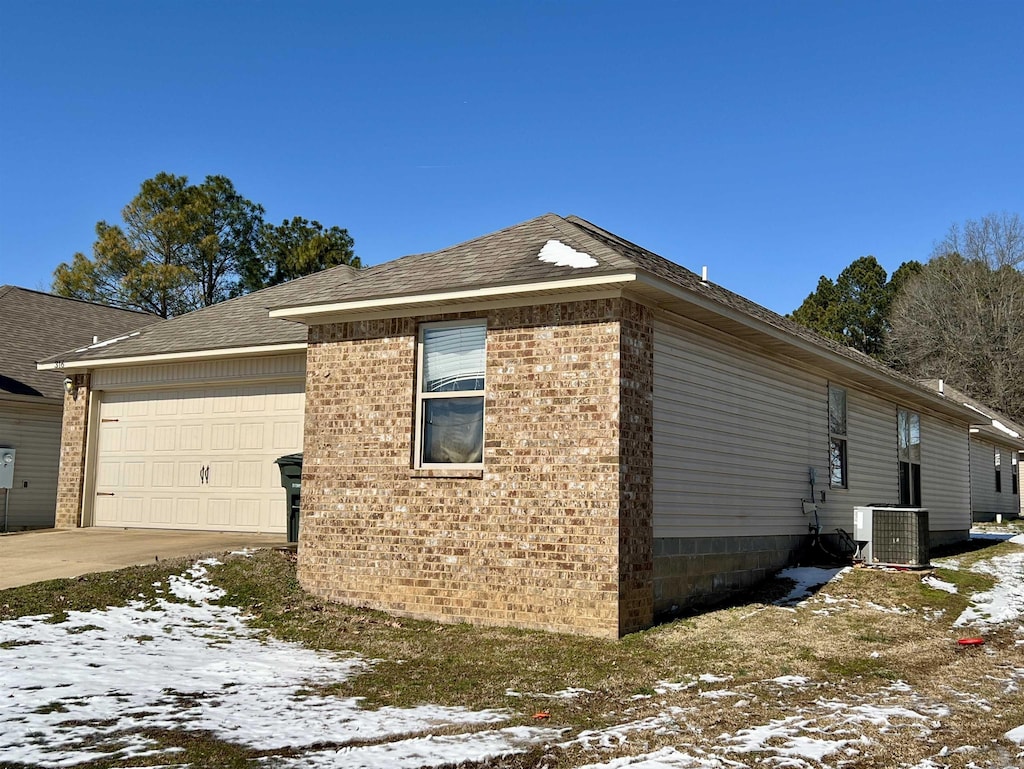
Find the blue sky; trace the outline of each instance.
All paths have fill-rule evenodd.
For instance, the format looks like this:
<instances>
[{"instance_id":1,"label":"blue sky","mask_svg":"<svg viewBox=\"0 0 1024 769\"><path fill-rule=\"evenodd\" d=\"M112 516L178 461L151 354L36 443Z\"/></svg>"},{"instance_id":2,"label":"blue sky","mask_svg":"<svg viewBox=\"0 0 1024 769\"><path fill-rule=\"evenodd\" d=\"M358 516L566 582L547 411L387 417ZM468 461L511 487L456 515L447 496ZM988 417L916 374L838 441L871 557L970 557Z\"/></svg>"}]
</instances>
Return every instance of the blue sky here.
<instances>
[{"instance_id":1,"label":"blue sky","mask_svg":"<svg viewBox=\"0 0 1024 769\"><path fill-rule=\"evenodd\" d=\"M264 205L271 222L297 215L348 228L366 264L451 245L550 211L582 216L696 271L706 264L712 280L782 313L794 310L823 274L833 276L859 256L873 253L890 272L906 259L924 259L952 223L998 211L1024 212L1024 2L470 2L163 1L85 2L0 2L0 282L46 290L54 268L78 251L90 253L97 220L115 221L142 181L163 170L199 181L208 174L226 174L245 197Z\"/></svg>"}]
</instances>

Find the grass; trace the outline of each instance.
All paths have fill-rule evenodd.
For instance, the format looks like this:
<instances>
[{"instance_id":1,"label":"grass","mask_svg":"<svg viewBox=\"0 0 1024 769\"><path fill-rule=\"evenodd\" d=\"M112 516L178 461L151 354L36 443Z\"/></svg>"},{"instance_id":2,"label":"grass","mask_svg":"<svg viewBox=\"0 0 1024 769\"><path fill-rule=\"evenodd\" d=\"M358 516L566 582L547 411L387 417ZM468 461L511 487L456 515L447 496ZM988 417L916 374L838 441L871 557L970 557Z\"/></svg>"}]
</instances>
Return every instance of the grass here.
<instances>
[{"instance_id":1,"label":"grass","mask_svg":"<svg viewBox=\"0 0 1024 769\"><path fill-rule=\"evenodd\" d=\"M989 712L962 707L944 721L940 737L944 744L983 746L965 758L950 757L951 766L1014 764L1000 757L1007 747L1001 733L1024 722L1024 701L1006 685L1007 670L1024 668L1024 647L1017 645L1011 629L996 630L983 650L958 648L952 622L968 604L970 592L989 589L993 580L966 570L972 562L1022 550L1018 545L999 543L956 555L961 570L938 569L937 576L960 587L956 595L922 585L920 574L858 569L829 585L810 604L790 609L771 603L781 593L779 583L768 584L739 602L612 641L519 630L429 623L324 602L303 592L295 576L294 555L266 550L249 558L233 557L211 570L212 580L228 592L223 601L251 615L250 624L283 639L344 656L356 655L378 661L364 673L317 693L362 697L365 708L427 704L509 709L516 715L509 724L531 725L533 712L550 712L549 724L579 733L656 715L668 705L686 703L686 727L694 733L721 734L772 721L824 696L817 688L789 694L783 709L767 681L782 675L801 675L826 687L829 697L870 698L896 681L908 682L921 696L940 702L965 699L986 701ZM187 568L188 561L170 562L0 591L0 619L53 612L56 621L67 612L155 598L158 583ZM146 733L163 745L181 749L173 761L194 766L248 766L261 755L202 733ZM868 735L878 742L857 766L882 767L931 755L929 745L879 731ZM690 681L705 673L729 677L728 683L696 686L739 690L749 702L742 707L722 707L713 700L695 701L694 692L659 694L661 681ZM566 767L610 758L572 747L496 760L488 765L515 768L533 766ZM654 749L679 737L653 733L631 736L627 752ZM566 700L541 696L571 687L590 689L594 694ZM127 765L103 760L85 765L92 769Z\"/></svg>"}]
</instances>

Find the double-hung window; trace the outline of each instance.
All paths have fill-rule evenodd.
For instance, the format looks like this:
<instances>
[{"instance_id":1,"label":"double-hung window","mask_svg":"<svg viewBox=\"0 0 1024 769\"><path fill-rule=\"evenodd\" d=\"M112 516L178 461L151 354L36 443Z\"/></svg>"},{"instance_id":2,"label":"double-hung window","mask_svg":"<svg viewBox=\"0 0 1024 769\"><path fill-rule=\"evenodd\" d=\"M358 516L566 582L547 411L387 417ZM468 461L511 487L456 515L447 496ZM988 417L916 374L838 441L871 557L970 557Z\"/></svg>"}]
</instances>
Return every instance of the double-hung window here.
<instances>
[{"instance_id":1,"label":"double-hung window","mask_svg":"<svg viewBox=\"0 0 1024 769\"><path fill-rule=\"evenodd\" d=\"M1012 476L1012 495L1019 495L1020 491L1019 482L1019 461L1017 453L1015 452L1011 454Z\"/></svg>"},{"instance_id":2,"label":"double-hung window","mask_svg":"<svg viewBox=\"0 0 1024 769\"><path fill-rule=\"evenodd\" d=\"M847 488L848 484L847 431L847 392L843 389L829 385L828 390L829 443L829 479L831 488Z\"/></svg>"},{"instance_id":3,"label":"double-hung window","mask_svg":"<svg viewBox=\"0 0 1024 769\"><path fill-rule=\"evenodd\" d=\"M921 504L921 450L920 415L900 408L898 412L898 447L900 504L918 508Z\"/></svg>"},{"instance_id":4,"label":"double-hung window","mask_svg":"<svg viewBox=\"0 0 1024 769\"><path fill-rule=\"evenodd\" d=\"M419 329L417 399L416 466L480 467L483 460L483 443L486 325L483 321L469 322L449 322L424 324Z\"/></svg>"},{"instance_id":5,"label":"double-hung window","mask_svg":"<svg viewBox=\"0 0 1024 769\"><path fill-rule=\"evenodd\" d=\"M995 490L997 494L1002 492L1001 452L997 449L994 453L995 484Z\"/></svg>"}]
</instances>

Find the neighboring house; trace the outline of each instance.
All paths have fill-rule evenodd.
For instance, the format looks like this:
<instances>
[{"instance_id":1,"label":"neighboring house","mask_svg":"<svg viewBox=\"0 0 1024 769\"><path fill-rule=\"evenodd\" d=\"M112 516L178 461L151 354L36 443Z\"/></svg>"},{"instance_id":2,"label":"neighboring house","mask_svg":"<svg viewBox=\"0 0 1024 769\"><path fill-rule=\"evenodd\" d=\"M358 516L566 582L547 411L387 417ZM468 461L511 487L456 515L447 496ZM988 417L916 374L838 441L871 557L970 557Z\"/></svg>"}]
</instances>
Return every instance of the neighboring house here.
<instances>
[{"instance_id":1,"label":"neighboring house","mask_svg":"<svg viewBox=\"0 0 1024 769\"><path fill-rule=\"evenodd\" d=\"M424 618L547 629L612 637L650 625L660 612L721 599L792 562L815 518L803 502L814 498L824 532L853 531L855 505L897 502L928 509L931 544L965 539L971 526L968 431L977 413L582 219L549 214L460 245L359 270L336 268L150 327L120 342L54 357L48 364L76 372L77 398L67 401L59 524L284 531L284 498L273 458L304 449L299 577L306 590L328 599Z\"/></svg>"},{"instance_id":2,"label":"neighboring house","mask_svg":"<svg viewBox=\"0 0 1024 769\"><path fill-rule=\"evenodd\" d=\"M300 581L310 592L329 599L423 618L548 629L614 637L652 624L657 613L722 598L792 562L814 520L802 503L814 496L824 531L854 530L854 506L885 502L928 508L931 545L968 538L971 525L968 432L976 413L852 350L839 346L583 219L547 215L466 243L368 268L354 276L325 273L307 278L302 292L277 302L270 316L308 324Z\"/></svg>"},{"instance_id":3,"label":"neighboring house","mask_svg":"<svg viewBox=\"0 0 1024 769\"><path fill-rule=\"evenodd\" d=\"M976 413L974 422L970 428L971 505L973 520L982 522L995 520L997 515L1003 518L1018 517L1023 513L1020 489L1020 468L1021 454L1024 450L1024 428L991 408L955 389L942 380L928 380L925 384L952 400L962 404Z\"/></svg>"},{"instance_id":4,"label":"neighboring house","mask_svg":"<svg viewBox=\"0 0 1024 769\"><path fill-rule=\"evenodd\" d=\"M0 500L0 531L6 506L6 526L9 531L53 527L61 438L61 425L65 374L59 371L38 371L36 361L67 347L82 345L142 326L156 319L151 315L66 298L8 285L0 286L0 324L5 332L0 358L0 448L14 449L12 488L7 492L0 491L0 499L9 492L9 499Z\"/></svg>"},{"instance_id":5,"label":"neighboring house","mask_svg":"<svg viewBox=\"0 0 1024 769\"><path fill-rule=\"evenodd\" d=\"M60 494L57 507L57 527L104 526L284 533L286 529L286 498L275 459L301 450L305 373L306 329L300 324L268 318L267 304L303 294L304 278L154 324L131 334L52 356L40 366L72 374L76 390L66 398ZM340 282L356 274L355 269L343 265L323 273Z\"/></svg>"}]
</instances>

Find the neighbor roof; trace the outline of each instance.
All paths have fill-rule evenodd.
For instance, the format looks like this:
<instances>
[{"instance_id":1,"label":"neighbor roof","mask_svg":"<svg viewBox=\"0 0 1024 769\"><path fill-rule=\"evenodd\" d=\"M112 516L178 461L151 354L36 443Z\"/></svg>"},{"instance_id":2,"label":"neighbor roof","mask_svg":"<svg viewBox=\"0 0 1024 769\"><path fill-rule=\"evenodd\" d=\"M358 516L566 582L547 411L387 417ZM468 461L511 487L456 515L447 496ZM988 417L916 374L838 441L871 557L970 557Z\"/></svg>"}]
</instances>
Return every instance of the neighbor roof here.
<instances>
[{"instance_id":1,"label":"neighbor roof","mask_svg":"<svg viewBox=\"0 0 1024 769\"><path fill-rule=\"evenodd\" d=\"M49 357L42 364L52 364L60 360L67 367L86 367L101 360L133 359L174 354L273 346L306 343L307 329L301 324L269 317L267 308L278 301L295 301L305 295L307 282L311 275L272 287L229 300L183 315L161 321L132 334L102 340L96 345L85 345ZM321 278L343 283L358 274L358 270L346 265L341 265L316 274Z\"/></svg>"},{"instance_id":2,"label":"neighbor roof","mask_svg":"<svg viewBox=\"0 0 1024 769\"><path fill-rule=\"evenodd\" d=\"M962 404L972 411L976 412L979 418L974 427L991 439L997 440L1024 450L1024 426L1012 420L990 406L975 399L956 389L943 380L939 379L922 380L925 386L936 391L945 397L949 399Z\"/></svg>"},{"instance_id":3,"label":"neighbor roof","mask_svg":"<svg viewBox=\"0 0 1024 769\"><path fill-rule=\"evenodd\" d=\"M57 398L63 397L62 375L37 370L35 362L60 350L91 343L94 337L103 339L141 327L159 320L153 315L63 297L9 285L0 286L0 325L4 330L3 353L0 357L0 394Z\"/></svg>"}]
</instances>

